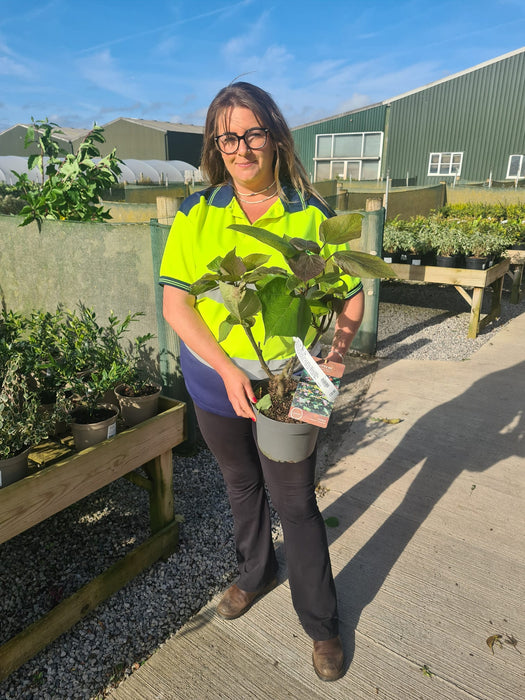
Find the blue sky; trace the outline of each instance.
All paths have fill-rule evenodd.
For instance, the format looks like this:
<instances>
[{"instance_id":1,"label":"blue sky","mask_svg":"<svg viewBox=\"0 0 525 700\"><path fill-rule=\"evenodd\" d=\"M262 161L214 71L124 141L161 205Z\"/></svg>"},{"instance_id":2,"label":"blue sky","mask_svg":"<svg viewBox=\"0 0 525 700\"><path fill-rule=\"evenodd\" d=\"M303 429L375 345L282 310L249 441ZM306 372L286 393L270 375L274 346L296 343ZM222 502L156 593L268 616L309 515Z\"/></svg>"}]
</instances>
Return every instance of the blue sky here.
<instances>
[{"instance_id":1,"label":"blue sky","mask_svg":"<svg viewBox=\"0 0 525 700\"><path fill-rule=\"evenodd\" d=\"M426 0L365 0L357 3L352 0L184 0L38 0L0 0L0 129L46 117L62 126L87 128L123 116L203 125L207 106L219 89L240 75L271 92L292 126L298 125L387 99L525 46L525 2L521 0L461 0L433 2Z\"/></svg>"}]
</instances>

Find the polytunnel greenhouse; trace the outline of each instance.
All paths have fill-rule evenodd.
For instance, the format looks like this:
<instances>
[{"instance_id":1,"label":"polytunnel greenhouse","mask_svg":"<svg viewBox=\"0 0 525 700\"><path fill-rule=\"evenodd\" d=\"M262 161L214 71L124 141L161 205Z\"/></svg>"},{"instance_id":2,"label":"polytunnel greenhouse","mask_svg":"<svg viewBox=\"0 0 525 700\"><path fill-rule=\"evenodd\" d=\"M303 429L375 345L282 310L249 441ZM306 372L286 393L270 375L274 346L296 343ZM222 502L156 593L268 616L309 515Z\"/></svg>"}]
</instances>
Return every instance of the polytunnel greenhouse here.
<instances>
[{"instance_id":1,"label":"polytunnel greenhouse","mask_svg":"<svg viewBox=\"0 0 525 700\"><path fill-rule=\"evenodd\" d=\"M123 159L120 165L122 171L119 177L119 182L130 184L144 183L159 184L182 183L194 180L200 180L200 171L194 166L181 160L147 160ZM30 180L37 182L41 181L41 173L36 167L29 171L27 167L28 157L18 156L0 156L0 182L9 185L15 185L18 179L13 171L19 174L27 174ZM43 158L45 163L48 158ZM100 159L94 159L96 163Z\"/></svg>"}]
</instances>

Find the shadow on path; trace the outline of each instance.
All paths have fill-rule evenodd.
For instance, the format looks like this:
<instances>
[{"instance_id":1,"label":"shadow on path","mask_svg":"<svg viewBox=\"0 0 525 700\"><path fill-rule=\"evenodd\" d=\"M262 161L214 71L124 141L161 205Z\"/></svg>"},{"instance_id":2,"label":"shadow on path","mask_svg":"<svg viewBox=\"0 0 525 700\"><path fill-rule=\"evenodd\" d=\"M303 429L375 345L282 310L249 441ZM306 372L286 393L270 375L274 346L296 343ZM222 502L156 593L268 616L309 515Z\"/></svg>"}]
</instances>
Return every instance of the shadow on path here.
<instances>
[{"instance_id":1,"label":"shadow on path","mask_svg":"<svg viewBox=\"0 0 525 700\"><path fill-rule=\"evenodd\" d=\"M354 652L353 634L363 610L375 597L392 568L418 529L457 477L464 471L480 472L513 455L525 458L525 420L524 415L525 361L512 367L495 372L477 381L460 395L433 408L412 426L402 440L375 470L350 489L324 511L324 517L348 511L349 504L353 506L351 513L344 516L344 528L351 527L360 516L388 488L416 465L422 465L400 504L336 577L338 592L345 600L342 622L349 664ZM331 542L341 536L341 529L328 531ZM371 401L375 413L376 407L373 394L367 398L367 404ZM359 443L354 452L355 460L359 459Z\"/></svg>"}]
</instances>

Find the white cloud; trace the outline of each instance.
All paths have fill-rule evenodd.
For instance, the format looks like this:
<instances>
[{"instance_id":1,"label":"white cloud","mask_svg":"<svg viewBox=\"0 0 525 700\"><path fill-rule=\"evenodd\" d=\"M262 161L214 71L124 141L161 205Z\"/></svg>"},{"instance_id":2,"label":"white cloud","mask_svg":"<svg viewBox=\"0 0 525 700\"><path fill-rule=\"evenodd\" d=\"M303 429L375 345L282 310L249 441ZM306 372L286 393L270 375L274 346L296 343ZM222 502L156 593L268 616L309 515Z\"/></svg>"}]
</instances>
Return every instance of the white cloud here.
<instances>
[{"instance_id":1,"label":"white cloud","mask_svg":"<svg viewBox=\"0 0 525 700\"><path fill-rule=\"evenodd\" d=\"M26 79L31 77L32 73L25 65L5 55L0 57L0 75L12 76Z\"/></svg>"},{"instance_id":2,"label":"white cloud","mask_svg":"<svg viewBox=\"0 0 525 700\"><path fill-rule=\"evenodd\" d=\"M77 64L81 73L84 78L99 88L119 95L124 97L136 99L140 98L140 92L132 77L119 69L114 60L109 50L106 49L88 57L78 59Z\"/></svg>"},{"instance_id":3,"label":"white cloud","mask_svg":"<svg viewBox=\"0 0 525 700\"><path fill-rule=\"evenodd\" d=\"M221 49L221 53L227 62L237 64L253 60L260 46L264 46L264 40L268 24L269 13L265 11L256 19L249 24L249 28L226 42Z\"/></svg>"},{"instance_id":4,"label":"white cloud","mask_svg":"<svg viewBox=\"0 0 525 700\"><path fill-rule=\"evenodd\" d=\"M315 80L321 79L328 76L341 67L345 63L344 59L339 59L337 60L326 60L315 63L311 65L308 69L308 73L311 78Z\"/></svg>"}]
</instances>

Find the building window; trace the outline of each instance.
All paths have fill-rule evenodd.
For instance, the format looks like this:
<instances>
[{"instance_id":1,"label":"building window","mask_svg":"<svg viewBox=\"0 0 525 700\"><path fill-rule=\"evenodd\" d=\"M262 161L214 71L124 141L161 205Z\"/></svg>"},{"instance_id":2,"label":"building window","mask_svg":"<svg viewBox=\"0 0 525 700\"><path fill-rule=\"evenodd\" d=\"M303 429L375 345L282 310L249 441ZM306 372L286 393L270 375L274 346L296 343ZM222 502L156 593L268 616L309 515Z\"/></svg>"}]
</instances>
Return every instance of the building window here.
<instances>
[{"instance_id":1,"label":"building window","mask_svg":"<svg viewBox=\"0 0 525 700\"><path fill-rule=\"evenodd\" d=\"M506 178L509 179L521 179L525 178L525 155L512 155L509 157L508 168Z\"/></svg>"},{"instance_id":2,"label":"building window","mask_svg":"<svg viewBox=\"0 0 525 700\"><path fill-rule=\"evenodd\" d=\"M314 180L318 181L338 178L346 180L376 180L380 178L380 168L382 152L383 132L358 132L356 133L328 134L316 135L315 173Z\"/></svg>"},{"instance_id":3,"label":"building window","mask_svg":"<svg viewBox=\"0 0 525 700\"><path fill-rule=\"evenodd\" d=\"M428 174L430 176L445 176L450 175L455 176L459 176L461 172L463 153L445 152L440 153L431 153L429 161Z\"/></svg>"}]
</instances>

